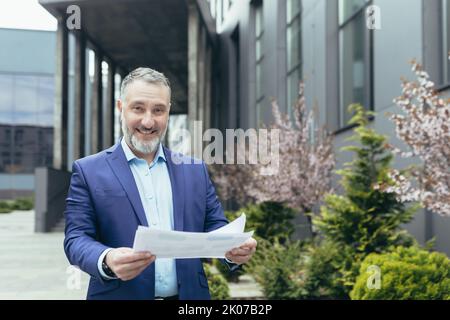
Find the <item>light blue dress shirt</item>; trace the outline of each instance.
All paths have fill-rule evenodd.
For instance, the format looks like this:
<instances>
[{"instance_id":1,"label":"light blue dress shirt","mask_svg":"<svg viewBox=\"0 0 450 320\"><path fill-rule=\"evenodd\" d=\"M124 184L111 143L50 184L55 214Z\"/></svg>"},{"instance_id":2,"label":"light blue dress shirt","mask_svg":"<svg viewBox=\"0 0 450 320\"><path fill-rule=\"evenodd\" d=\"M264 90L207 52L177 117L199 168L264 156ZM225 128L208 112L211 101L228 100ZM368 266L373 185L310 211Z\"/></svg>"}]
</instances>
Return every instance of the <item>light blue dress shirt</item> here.
<instances>
[{"instance_id":1,"label":"light blue dress shirt","mask_svg":"<svg viewBox=\"0 0 450 320\"><path fill-rule=\"evenodd\" d=\"M154 159L150 165L143 159L136 157L122 137L121 144L136 183L149 227L164 230L174 230L174 225L173 208L171 183L165 157L161 143ZM177 280L175 259L161 258L155 259L155 296L167 297L178 294ZM103 277L108 278L101 268L101 263L104 257L110 249L107 249L101 256L99 260L99 269Z\"/></svg>"}]
</instances>

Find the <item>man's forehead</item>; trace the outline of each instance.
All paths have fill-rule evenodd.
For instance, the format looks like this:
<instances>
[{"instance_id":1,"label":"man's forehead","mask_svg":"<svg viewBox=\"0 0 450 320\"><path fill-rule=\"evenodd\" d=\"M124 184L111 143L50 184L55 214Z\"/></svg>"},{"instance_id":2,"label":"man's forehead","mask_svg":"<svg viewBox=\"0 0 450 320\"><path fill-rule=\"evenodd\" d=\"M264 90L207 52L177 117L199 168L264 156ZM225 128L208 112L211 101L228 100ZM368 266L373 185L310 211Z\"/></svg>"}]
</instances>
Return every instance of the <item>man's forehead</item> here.
<instances>
[{"instance_id":1,"label":"man's forehead","mask_svg":"<svg viewBox=\"0 0 450 320\"><path fill-rule=\"evenodd\" d=\"M154 83L148 83L140 80L136 80L128 86L127 90L125 95L127 100L131 102L133 100L151 99L155 99L170 100L170 92L168 87L162 84Z\"/></svg>"}]
</instances>

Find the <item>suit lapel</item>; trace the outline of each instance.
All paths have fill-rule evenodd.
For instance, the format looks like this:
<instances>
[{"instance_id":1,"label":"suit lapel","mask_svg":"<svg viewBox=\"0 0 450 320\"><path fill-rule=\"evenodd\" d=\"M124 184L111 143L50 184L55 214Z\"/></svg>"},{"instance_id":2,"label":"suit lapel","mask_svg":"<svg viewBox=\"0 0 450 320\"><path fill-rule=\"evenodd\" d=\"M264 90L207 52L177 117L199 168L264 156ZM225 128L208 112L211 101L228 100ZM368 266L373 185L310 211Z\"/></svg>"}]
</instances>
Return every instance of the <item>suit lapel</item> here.
<instances>
[{"instance_id":1,"label":"suit lapel","mask_svg":"<svg viewBox=\"0 0 450 320\"><path fill-rule=\"evenodd\" d=\"M171 183L172 191L173 206L174 218L174 229L178 231L184 231L184 217L185 191L185 187L184 164L175 164L172 160L172 153L168 148L163 147L167 163L168 170Z\"/></svg>"},{"instance_id":2,"label":"suit lapel","mask_svg":"<svg viewBox=\"0 0 450 320\"><path fill-rule=\"evenodd\" d=\"M106 159L112 170L120 182L127 195L128 198L131 203L135 213L141 225L148 226L148 223L146 217L145 212L143 208L138 189L132 173L122 148L119 142L113 147L106 151L109 153Z\"/></svg>"}]
</instances>

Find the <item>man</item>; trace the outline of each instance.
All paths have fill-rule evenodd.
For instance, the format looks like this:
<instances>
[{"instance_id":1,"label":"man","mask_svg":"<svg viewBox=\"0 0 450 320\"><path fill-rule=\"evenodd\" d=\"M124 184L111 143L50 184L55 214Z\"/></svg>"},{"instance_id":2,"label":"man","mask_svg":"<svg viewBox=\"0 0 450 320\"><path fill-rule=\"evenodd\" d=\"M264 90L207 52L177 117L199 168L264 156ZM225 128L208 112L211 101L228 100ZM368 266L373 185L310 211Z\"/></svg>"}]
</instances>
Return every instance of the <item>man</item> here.
<instances>
[{"instance_id":1,"label":"man","mask_svg":"<svg viewBox=\"0 0 450 320\"><path fill-rule=\"evenodd\" d=\"M121 141L112 147L97 154L75 161L65 212L66 224L64 246L66 254L71 264L76 265L91 276L87 299L210 299L208 284L200 259L163 259L156 257L149 252L143 253L134 252L132 248L135 232L139 224L160 229L199 232L208 232L228 224L204 164L195 163L189 158L172 162L172 151L162 146L169 119L171 92L168 80L163 74L148 68L138 68L130 73L123 81L121 89L121 98L117 103L123 134ZM251 239L239 247L226 253L227 263L231 270L248 261L256 249L256 241Z\"/></svg>"}]
</instances>

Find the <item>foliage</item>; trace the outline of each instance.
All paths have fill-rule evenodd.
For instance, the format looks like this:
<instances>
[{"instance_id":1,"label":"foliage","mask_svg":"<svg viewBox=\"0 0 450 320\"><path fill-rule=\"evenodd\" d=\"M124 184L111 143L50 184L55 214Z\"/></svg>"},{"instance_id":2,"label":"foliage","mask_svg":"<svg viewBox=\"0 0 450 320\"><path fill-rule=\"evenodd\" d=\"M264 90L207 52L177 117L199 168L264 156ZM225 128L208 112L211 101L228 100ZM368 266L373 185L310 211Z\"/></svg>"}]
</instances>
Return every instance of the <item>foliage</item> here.
<instances>
[{"instance_id":1,"label":"foliage","mask_svg":"<svg viewBox=\"0 0 450 320\"><path fill-rule=\"evenodd\" d=\"M349 110L356 113L349 123L358 125L355 130L355 134L349 139L359 144L343 148L343 150L355 152L356 156L352 162L346 163L344 169L337 172L343 177L341 183L344 190L344 195L328 195L325 199L325 205L321 207L320 215L314 219L314 224L322 234L326 241L336 244L342 252L346 252L352 262L349 266L346 260L339 268L337 287L330 288L331 291L342 291L341 288L345 288L346 295L339 298L347 298L357 276L360 262L369 254L373 252L385 252L390 246L403 245L409 246L413 244L412 237L400 229L401 224L409 222L417 208L413 207L408 208L396 199L395 195L383 192L374 186L378 184L393 184L388 177L388 173L393 156L386 144L386 138L368 127L369 117L374 114L366 111L359 105L352 105Z\"/></svg>"},{"instance_id":2,"label":"foliage","mask_svg":"<svg viewBox=\"0 0 450 320\"><path fill-rule=\"evenodd\" d=\"M257 205L251 204L238 210L239 211L233 212L227 211L226 214L227 218L231 221L239 217L242 213L246 213L246 230L255 230L255 235L257 239L261 238L271 242L278 238L282 243L294 233L294 226L292 220L295 216L295 211L292 209L281 203L273 202L265 202Z\"/></svg>"},{"instance_id":3,"label":"foliage","mask_svg":"<svg viewBox=\"0 0 450 320\"><path fill-rule=\"evenodd\" d=\"M417 81L402 80L403 91L401 96L394 100L398 107L402 110L403 114L395 114L390 117L395 124L397 136L410 148L412 152L402 152L395 147L396 152L407 158L418 156L423 162L422 167L411 167L408 172L409 177L395 170L390 171L390 175L397 183L393 186L381 186L384 191L395 193L399 200L406 202L413 201L420 201L423 206L437 213L450 216L450 99L446 99L436 92L434 83L429 80L429 76L418 62L412 61L412 69L417 77Z\"/></svg>"},{"instance_id":4,"label":"foliage","mask_svg":"<svg viewBox=\"0 0 450 320\"><path fill-rule=\"evenodd\" d=\"M216 300L225 300L230 299L229 287L227 282L220 273L212 273L210 265L204 263L204 268L206 276L208 280L209 291L211 295L211 299Z\"/></svg>"},{"instance_id":5,"label":"foliage","mask_svg":"<svg viewBox=\"0 0 450 320\"><path fill-rule=\"evenodd\" d=\"M6 200L0 201L0 213L9 213L15 210L32 210L34 207L34 203L32 198L27 198L23 197L25 198L18 198L14 200Z\"/></svg>"},{"instance_id":6,"label":"foliage","mask_svg":"<svg viewBox=\"0 0 450 320\"><path fill-rule=\"evenodd\" d=\"M247 270L253 275L255 279L262 287L264 294L267 299L297 299L305 296L303 274L303 266L304 260L302 257L302 243L298 241L296 242L288 242L283 245L276 240L273 243L266 240L260 240L258 243L258 249L255 254L249 262Z\"/></svg>"},{"instance_id":7,"label":"foliage","mask_svg":"<svg viewBox=\"0 0 450 320\"><path fill-rule=\"evenodd\" d=\"M29 197L23 197L21 198L17 198L12 204L12 209L15 210L21 210L25 211L28 210L32 210L34 207L34 203L33 198Z\"/></svg>"},{"instance_id":8,"label":"foliage","mask_svg":"<svg viewBox=\"0 0 450 320\"><path fill-rule=\"evenodd\" d=\"M229 282L235 282L235 283L239 282L239 277L243 274L245 273L243 269L246 265L242 265L239 269L232 271L230 271L230 268L218 259L213 259L213 263L216 268L225 279Z\"/></svg>"},{"instance_id":9,"label":"foliage","mask_svg":"<svg viewBox=\"0 0 450 320\"><path fill-rule=\"evenodd\" d=\"M443 299L450 300L450 261L444 254L438 253L431 253L414 246L409 248L399 247L392 252L381 254L371 254L365 258L361 266L360 274L351 293L351 298L368 300L377 299L395 299L399 300L408 299L420 300L425 299ZM380 287L369 289L367 283L373 279L369 278L374 276L372 272L368 272L370 266L376 266L380 268Z\"/></svg>"},{"instance_id":10,"label":"foliage","mask_svg":"<svg viewBox=\"0 0 450 320\"><path fill-rule=\"evenodd\" d=\"M328 134L324 128L313 129L313 112L307 112L303 92L303 83L300 88L298 100L293 109L293 119L281 113L277 104L274 100L272 104L273 124L268 128L280 133L274 138L268 134L267 145L260 139L258 148L262 159L256 164L251 164L247 161L248 153L243 140L244 146L238 145L236 149L245 151L238 154L242 164L237 164L216 165L211 168L213 179L218 188L219 193L223 199L235 198L241 206L252 202L261 203L269 201L283 203L298 212L309 212L313 205L322 199L323 195L331 191L331 178L335 163L332 140L332 136ZM276 150L280 151L274 156L279 160L278 168L273 168L271 162L261 156L261 150Z\"/></svg>"}]
</instances>

